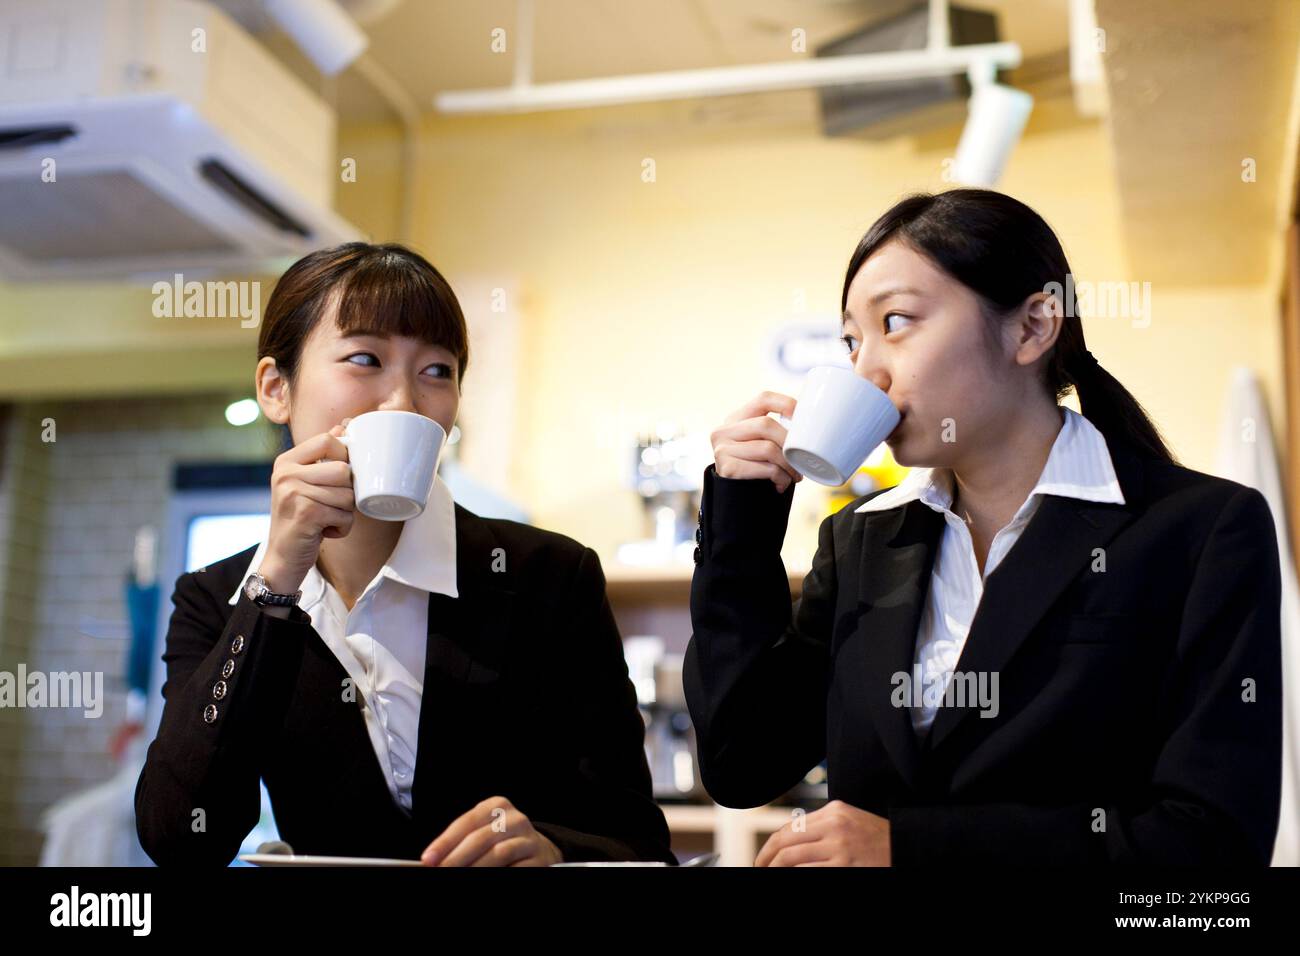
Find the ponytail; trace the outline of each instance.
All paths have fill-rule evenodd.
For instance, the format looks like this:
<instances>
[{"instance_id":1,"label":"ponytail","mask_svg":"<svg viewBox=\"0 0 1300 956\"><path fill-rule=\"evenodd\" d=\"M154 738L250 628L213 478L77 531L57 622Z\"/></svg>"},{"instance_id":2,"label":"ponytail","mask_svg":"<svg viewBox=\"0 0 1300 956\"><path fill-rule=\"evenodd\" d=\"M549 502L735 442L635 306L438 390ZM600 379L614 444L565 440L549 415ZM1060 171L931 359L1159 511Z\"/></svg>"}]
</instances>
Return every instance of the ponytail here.
<instances>
[{"instance_id":1,"label":"ponytail","mask_svg":"<svg viewBox=\"0 0 1300 956\"><path fill-rule=\"evenodd\" d=\"M1082 413L1106 438L1109 443L1121 442L1145 456L1176 464L1177 460L1139 402L1115 377L1105 370L1087 348L1082 347L1081 329L1078 338L1079 346L1067 353L1058 338L1054 360L1049 366L1049 383L1052 367L1059 364L1062 377L1075 389Z\"/></svg>"}]
</instances>

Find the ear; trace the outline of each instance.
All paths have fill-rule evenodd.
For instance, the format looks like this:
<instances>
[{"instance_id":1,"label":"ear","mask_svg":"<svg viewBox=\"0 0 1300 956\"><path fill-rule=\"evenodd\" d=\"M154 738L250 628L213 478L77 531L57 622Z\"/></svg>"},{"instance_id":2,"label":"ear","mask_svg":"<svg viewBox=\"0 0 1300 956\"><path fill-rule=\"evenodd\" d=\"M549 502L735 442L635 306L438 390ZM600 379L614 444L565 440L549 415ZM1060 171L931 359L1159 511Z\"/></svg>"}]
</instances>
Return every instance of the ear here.
<instances>
[{"instance_id":1,"label":"ear","mask_svg":"<svg viewBox=\"0 0 1300 956\"><path fill-rule=\"evenodd\" d=\"M257 400L266 418L274 423L283 425L289 423L289 408L290 402L289 385L272 357L267 356L259 360L255 373L255 386Z\"/></svg>"},{"instance_id":2,"label":"ear","mask_svg":"<svg viewBox=\"0 0 1300 956\"><path fill-rule=\"evenodd\" d=\"M1015 357L1018 364L1029 366L1050 350L1060 333L1063 313L1059 299L1049 293L1041 292L1028 296L1020 308L1016 326Z\"/></svg>"}]
</instances>

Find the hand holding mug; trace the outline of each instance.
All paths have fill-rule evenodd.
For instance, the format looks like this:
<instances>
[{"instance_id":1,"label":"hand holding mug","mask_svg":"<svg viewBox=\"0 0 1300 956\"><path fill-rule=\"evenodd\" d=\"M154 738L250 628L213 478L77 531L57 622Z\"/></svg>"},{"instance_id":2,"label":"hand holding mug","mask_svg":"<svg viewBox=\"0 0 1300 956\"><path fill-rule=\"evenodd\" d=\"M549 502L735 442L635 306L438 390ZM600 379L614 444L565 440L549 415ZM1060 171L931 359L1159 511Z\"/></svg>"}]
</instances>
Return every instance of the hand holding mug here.
<instances>
[{"instance_id":1,"label":"hand holding mug","mask_svg":"<svg viewBox=\"0 0 1300 956\"><path fill-rule=\"evenodd\" d=\"M796 402L791 396L765 390L729 416L723 425L712 432L710 437L715 457L715 472L719 477L743 479L768 478L773 482L778 493L784 493L792 483L802 480L802 476L787 460L782 449L787 435L786 427L767 413L772 412L787 416L793 414Z\"/></svg>"},{"instance_id":2,"label":"hand holding mug","mask_svg":"<svg viewBox=\"0 0 1300 956\"><path fill-rule=\"evenodd\" d=\"M297 589L315 563L324 537L343 537L349 533L355 516L353 482L348 450L340 439L350 419L345 419L340 424L285 451L275 459L271 481L271 520L266 554L260 570L272 591L289 594Z\"/></svg>"}]
</instances>

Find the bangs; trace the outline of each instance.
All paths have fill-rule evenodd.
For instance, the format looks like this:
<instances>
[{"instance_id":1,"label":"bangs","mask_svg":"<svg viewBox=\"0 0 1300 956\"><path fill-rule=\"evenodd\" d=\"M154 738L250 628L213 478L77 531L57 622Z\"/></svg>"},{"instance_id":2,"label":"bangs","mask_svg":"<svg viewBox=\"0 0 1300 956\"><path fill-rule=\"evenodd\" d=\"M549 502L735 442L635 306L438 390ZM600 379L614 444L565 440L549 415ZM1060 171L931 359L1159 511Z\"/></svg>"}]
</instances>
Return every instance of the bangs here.
<instances>
[{"instance_id":1,"label":"bangs","mask_svg":"<svg viewBox=\"0 0 1300 956\"><path fill-rule=\"evenodd\" d=\"M334 291L338 304L336 323L340 331L393 336L402 335L445 348L456 357L459 365L458 378L462 377L468 361L468 345L465 322L459 303L450 287L436 270L414 268L411 261L390 253L363 261L342 279Z\"/></svg>"}]
</instances>

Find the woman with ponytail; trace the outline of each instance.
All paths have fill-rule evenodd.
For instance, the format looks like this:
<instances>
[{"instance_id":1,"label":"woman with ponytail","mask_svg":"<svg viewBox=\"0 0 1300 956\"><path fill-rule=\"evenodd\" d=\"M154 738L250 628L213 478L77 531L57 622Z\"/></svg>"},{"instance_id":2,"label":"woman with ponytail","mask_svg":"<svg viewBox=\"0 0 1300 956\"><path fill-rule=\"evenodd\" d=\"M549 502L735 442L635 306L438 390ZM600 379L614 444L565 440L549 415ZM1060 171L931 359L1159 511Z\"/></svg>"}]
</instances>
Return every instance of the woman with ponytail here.
<instances>
[{"instance_id":1,"label":"woman with ponytail","mask_svg":"<svg viewBox=\"0 0 1300 956\"><path fill-rule=\"evenodd\" d=\"M769 413L792 414L794 398L765 391L737 410L711 435L716 460L706 469L684 679L705 786L720 804L746 808L776 800L825 760L829 803L774 833L757 856L756 865L1092 864L1268 864L1277 830L1281 786L1280 567L1274 518L1258 490L1178 465L1137 400L1088 351L1080 319L1065 308L1059 292L1073 277L1060 243L1044 220L1025 204L992 190L958 189L906 197L881 216L857 245L844 279L842 332L852 368L884 391L902 414L887 442L899 464L913 466L902 483L860 497L822 522L810 573L792 607L780 554L797 474L781 452L786 430ZM1073 388L1082 414L1059 403Z\"/></svg>"}]
</instances>

